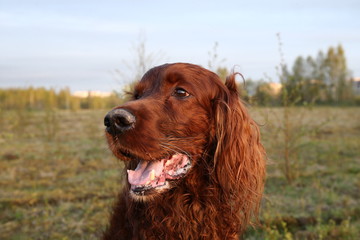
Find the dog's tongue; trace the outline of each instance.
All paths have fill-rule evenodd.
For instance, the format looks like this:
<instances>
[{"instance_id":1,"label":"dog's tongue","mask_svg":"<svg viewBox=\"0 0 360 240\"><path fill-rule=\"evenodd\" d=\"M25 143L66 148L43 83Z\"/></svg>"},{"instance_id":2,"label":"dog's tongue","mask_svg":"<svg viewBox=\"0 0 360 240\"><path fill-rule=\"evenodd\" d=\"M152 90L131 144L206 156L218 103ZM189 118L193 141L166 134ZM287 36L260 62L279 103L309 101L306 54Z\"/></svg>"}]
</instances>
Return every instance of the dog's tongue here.
<instances>
[{"instance_id":1,"label":"dog's tongue","mask_svg":"<svg viewBox=\"0 0 360 240\"><path fill-rule=\"evenodd\" d=\"M131 185L146 185L152 180L150 175L153 174L153 176L158 176L163 172L164 164L165 159L157 161L140 161L138 165L135 170L128 170L128 180Z\"/></svg>"}]
</instances>

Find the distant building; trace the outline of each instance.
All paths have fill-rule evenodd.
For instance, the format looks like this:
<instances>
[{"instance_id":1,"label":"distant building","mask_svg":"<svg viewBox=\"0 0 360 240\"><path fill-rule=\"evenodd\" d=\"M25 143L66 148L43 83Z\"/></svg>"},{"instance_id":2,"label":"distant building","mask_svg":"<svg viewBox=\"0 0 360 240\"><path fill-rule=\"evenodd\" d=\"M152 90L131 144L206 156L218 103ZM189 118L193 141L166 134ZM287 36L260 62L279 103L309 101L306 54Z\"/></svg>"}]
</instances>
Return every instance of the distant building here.
<instances>
[{"instance_id":1,"label":"distant building","mask_svg":"<svg viewBox=\"0 0 360 240\"><path fill-rule=\"evenodd\" d=\"M90 96L97 97L107 97L111 96L112 92L93 91L76 91L71 95L82 98L86 98Z\"/></svg>"},{"instance_id":2,"label":"distant building","mask_svg":"<svg viewBox=\"0 0 360 240\"><path fill-rule=\"evenodd\" d=\"M355 95L360 95L360 77L356 77L352 79L353 85L353 91Z\"/></svg>"},{"instance_id":3,"label":"distant building","mask_svg":"<svg viewBox=\"0 0 360 240\"><path fill-rule=\"evenodd\" d=\"M280 92L282 88L282 84L280 83L271 82L267 84L269 85L269 86L273 95L278 95Z\"/></svg>"}]
</instances>

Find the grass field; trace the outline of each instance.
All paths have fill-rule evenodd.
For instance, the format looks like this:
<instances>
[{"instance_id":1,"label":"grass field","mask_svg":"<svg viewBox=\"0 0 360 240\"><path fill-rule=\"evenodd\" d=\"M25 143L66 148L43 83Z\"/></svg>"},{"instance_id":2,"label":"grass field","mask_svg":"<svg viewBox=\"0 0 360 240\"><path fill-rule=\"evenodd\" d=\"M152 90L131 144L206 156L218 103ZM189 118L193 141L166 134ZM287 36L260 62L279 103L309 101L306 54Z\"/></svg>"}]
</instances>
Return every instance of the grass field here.
<instances>
[{"instance_id":1,"label":"grass field","mask_svg":"<svg viewBox=\"0 0 360 240\"><path fill-rule=\"evenodd\" d=\"M120 188L120 170L122 166L111 154L106 145L103 130L103 117L107 111L57 111L27 112L26 111L0 111L0 239L98 239L106 224L110 208L117 192ZM269 155L268 166L268 174L260 220L262 225L254 229L250 227L243 239L360 239L360 108L341 108L319 107L310 109L256 108L251 110L254 117L261 126L263 141Z\"/></svg>"}]
</instances>

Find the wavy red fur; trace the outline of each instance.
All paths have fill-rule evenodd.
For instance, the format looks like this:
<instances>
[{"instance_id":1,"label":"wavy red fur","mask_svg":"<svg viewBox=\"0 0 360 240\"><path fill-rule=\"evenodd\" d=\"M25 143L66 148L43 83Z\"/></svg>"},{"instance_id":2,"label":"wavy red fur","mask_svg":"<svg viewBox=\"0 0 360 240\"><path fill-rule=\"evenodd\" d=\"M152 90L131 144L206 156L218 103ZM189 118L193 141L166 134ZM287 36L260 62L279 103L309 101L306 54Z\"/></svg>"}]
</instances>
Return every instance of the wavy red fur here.
<instances>
[{"instance_id":1,"label":"wavy red fur","mask_svg":"<svg viewBox=\"0 0 360 240\"><path fill-rule=\"evenodd\" d=\"M265 174L265 152L260 140L259 129L239 97L235 80L236 74L229 75L224 85L215 73L196 65L181 63L163 65L149 70L135 88L134 99L116 108L129 110L136 118L136 123L133 129L117 134L106 134L109 145L115 156L125 161L124 175L127 176L126 169L134 169L140 160L153 161L178 152L185 153L191 157L191 168L184 177L171 181L169 189L152 193L137 200L130 192L130 185L125 177L124 188L120 193L113 209L109 226L104 234L103 240L118 239L238 239L252 220L256 221L263 190ZM180 97L173 93L180 87L188 92L190 97Z\"/></svg>"}]
</instances>

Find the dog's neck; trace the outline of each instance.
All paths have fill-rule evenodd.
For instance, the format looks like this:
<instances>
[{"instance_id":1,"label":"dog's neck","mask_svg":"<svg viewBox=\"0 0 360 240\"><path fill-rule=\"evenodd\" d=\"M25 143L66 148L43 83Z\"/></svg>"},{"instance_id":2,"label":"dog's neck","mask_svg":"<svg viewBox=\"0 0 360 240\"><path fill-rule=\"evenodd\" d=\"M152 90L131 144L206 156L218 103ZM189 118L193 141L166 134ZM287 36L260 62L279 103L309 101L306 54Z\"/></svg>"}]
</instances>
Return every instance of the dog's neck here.
<instances>
[{"instance_id":1,"label":"dog's neck","mask_svg":"<svg viewBox=\"0 0 360 240\"><path fill-rule=\"evenodd\" d=\"M237 234L239 229L234 220L234 212L231 211L231 203L221 198L219 188L209 178L203 171L200 173L193 172L179 183L179 186L169 190L154 198L148 201L142 202L134 201L129 195L126 202L127 208L127 220L132 221L127 224L132 227L132 230L140 234L145 239L149 239L150 236L164 236L160 239L197 239L198 236L203 236L209 239L237 239Z\"/></svg>"}]
</instances>

